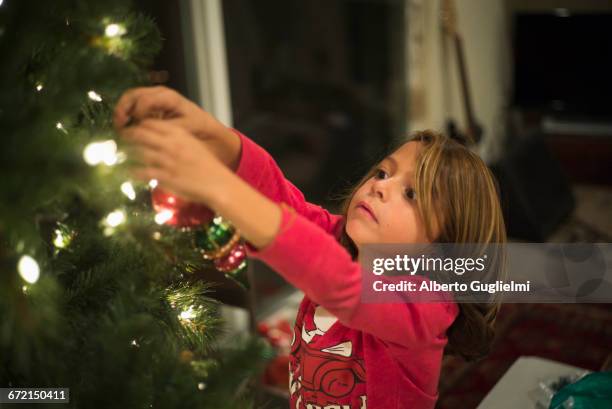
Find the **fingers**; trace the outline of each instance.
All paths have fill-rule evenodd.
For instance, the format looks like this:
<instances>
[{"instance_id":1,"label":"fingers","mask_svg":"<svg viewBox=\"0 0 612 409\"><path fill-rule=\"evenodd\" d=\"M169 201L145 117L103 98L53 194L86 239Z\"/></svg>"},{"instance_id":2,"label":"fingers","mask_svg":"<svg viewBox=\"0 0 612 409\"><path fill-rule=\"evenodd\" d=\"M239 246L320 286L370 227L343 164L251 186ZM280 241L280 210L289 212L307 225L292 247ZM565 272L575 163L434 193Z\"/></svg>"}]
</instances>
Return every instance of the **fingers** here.
<instances>
[{"instance_id":1,"label":"fingers","mask_svg":"<svg viewBox=\"0 0 612 409\"><path fill-rule=\"evenodd\" d=\"M130 118L134 103L138 98L140 96L147 92L151 92L151 89L147 87L140 87L138 88L134 88L127 91L121 96L117 103L114 111L113 120L114 124L116 128L120 128L126 125Z\"/></svg>"},{"instance_id":2,"label":"fingers","mask_svg":"<svg viewBox=\"0 0 612 409\"><path fill-rule=\"evenodd\" d=\"M173 116L177 115L180 107L182 97L174 91L165 87L155 87L151 89L151 92L144 93L137 98L132 107L131 115L133 119L141 120L152 117L157 117L162 118L165 116Z\"/></svg>"},{"instance_id":3,"label":"fingers","mask_svg":"<svg viewBox=\"0 0 612 409\"><path fill-rule=\"evenodd\" d=\"M139 125L141 127L148 130L166 135L170 135L184 132L183 128L170 122L166 120L158 119L147 119L142 121Z\"/></svg>"},{"instance_id":4,"label":"fingers","mask_svg":"<svg viewBox=\"0 0 612 409\"><path fill-rule=\"evenodd\" d=\"M162 86L156 87L142 87L129 90L122 95L116 105L113 117L113 121L116 128L120 128L125 127L131 120L142 120L156 115L160 116L177 114L181 103L181 96L173 90Z\"/></svg>"},{"instance_id":5,"label":"fingers","mask_svg":"<svg viewBox=\"0 0 612 409\"><path fill-rule=\"evenodd\" d=\"M134 151L138 160L145 166L148 167L159 168L167 171L171 170L174 163L167 155L166 153L145 148L139 148Z\"/></svg>"},{"instance_id":6,"label":"fingers","mask_svg":"<svg viewBox=\"0 0 612 409\"><path fill-rule=\"evenodd\" d=\"M124 129L121 134L128 143L132 144L141 145L157 151L163 151L168 149L168 138L162 133L143 126L137 126Z\"/></svg>"}]
</instances>

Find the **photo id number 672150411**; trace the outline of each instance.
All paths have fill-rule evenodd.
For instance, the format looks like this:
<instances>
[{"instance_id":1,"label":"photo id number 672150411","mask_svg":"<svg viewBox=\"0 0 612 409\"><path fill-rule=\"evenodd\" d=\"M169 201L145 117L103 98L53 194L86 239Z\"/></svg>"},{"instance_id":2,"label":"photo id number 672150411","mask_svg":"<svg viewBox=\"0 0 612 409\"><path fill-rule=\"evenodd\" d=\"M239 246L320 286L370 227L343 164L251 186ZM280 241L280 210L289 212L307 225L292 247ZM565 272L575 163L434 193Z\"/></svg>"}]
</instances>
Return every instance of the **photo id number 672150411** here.
<instances>
[{"instance_id":1,"label":"photo id number 672150411","mask_svg":"<svg viewBox=\"0 0 612 409\"><path fill-rule=\"evenodd\" d=\"M45 402L52 403L69 403L69 388L0 388L0 404L5 403L41 403Z\"/></svg>"}]
</instances>

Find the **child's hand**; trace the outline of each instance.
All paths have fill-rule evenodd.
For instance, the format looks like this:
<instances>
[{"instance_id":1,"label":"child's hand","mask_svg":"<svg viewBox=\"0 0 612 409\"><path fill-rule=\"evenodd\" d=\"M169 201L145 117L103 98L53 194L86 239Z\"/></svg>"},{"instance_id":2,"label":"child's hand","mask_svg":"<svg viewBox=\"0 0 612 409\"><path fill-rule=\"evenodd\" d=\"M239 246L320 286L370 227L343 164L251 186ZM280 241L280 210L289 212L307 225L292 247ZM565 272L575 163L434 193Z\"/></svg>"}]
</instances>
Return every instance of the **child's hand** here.
<instances>
[{"instance_id":1,"label":"child's hand","mask_svg":"<svg viewBox=\"0 0 612 409\"><path fill-rule=\"evenodd\" d=\"M162 188L186 200L207 204L213 194L218 194L229 171L207 147L182 127L167 122L156 120L144 120L138 125L122 129L121 134L125 141L133 145L136 158L141 165L132 169L134 178L145 181L156 179Z\"/></svg>"},{"instance_id":2,"label":"child's hand","mask_svg":"<svg viewBox=\"0 0 612 409\"><path fill-rule=\"evenodd\" d=\"M215 136L216 131L224 126L212 116L191 101L168 87L158 86L156 87L143 87L131 89L125 92L118 101L114 111L114 125L119 130L124 127L137 124L141 121L147 119L162 119L183 127L199 138L204 140Z\"/></svg>"},{"instance_id":3,"label":"child's hand","mask_svg":"<svg viewBox=\"0 0 612 409\"><path fill-rule=\"evenodd\" d=\"M232 131L210 114L202 109L191 101L168 87L158 86L156 87L145 87L130 89L121 96L114 110L114 124L117 131L121 133L123 129L131 125L137 125L142 121L148 119L156 119L182 127L205 143L214 155L221 160L224 164L232 169L236 169L239 158L241 144L239 138Z\"/></svg>"}]
</instances>

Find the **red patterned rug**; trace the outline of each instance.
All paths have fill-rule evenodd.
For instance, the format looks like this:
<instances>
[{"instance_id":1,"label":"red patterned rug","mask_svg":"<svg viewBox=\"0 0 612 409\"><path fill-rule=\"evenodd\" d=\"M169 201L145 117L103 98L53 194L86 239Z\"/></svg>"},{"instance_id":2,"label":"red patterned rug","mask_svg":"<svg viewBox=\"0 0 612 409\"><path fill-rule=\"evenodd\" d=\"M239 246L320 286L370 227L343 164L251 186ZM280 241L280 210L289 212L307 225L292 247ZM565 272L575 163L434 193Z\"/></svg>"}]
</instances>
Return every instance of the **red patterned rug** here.
<instances>
[{"instance_id":1,"label":"red patterned rug","mask_svg":"<svg viewBox=\"0 0 612 409\"><path fill-rule=\"evenodd\" d=\"M475 408L514 362L519 356L537 356L592 370L600 370L606 358L612 351L612 304L505 304L498 317L496 340L491 354L485 359L475 364L466 363L458 358L450 357L445 359L442 370L439 389L441 394L436 409Z\"/></svg>"}]
</instances>

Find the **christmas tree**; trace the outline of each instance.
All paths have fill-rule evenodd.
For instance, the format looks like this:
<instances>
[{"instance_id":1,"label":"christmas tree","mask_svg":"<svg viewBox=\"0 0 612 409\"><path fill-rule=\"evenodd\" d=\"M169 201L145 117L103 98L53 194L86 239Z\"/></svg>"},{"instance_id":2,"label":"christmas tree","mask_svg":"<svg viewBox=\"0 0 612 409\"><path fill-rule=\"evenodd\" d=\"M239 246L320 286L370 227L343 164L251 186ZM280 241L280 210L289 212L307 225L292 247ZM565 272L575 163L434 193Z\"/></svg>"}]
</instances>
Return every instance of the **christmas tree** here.
<instances>
[{"instance_id":1,"label":"christmas tree","mask_svg":"<svg viewBox=\"0 0 612 409\"><path fill-rule=\"evenodd\" d=\"M150 187L131 182L127 170L129 159L112 127L111 114L116 99L128 88L147 84L147 67L160 46L160 35L151 19L131 11L124 0L87 1L77 0L36 1L32 0L0 0L0 122L1 126L0 169L0 388L70 388L70 408L242 408L252 406L249 389L270 350L256 338L245 339L223 348L216 346L222 327L210 284L193 278L192 272L205 264L189 233L165 225L152 210Z\"/></svg>"}]
</instances>

